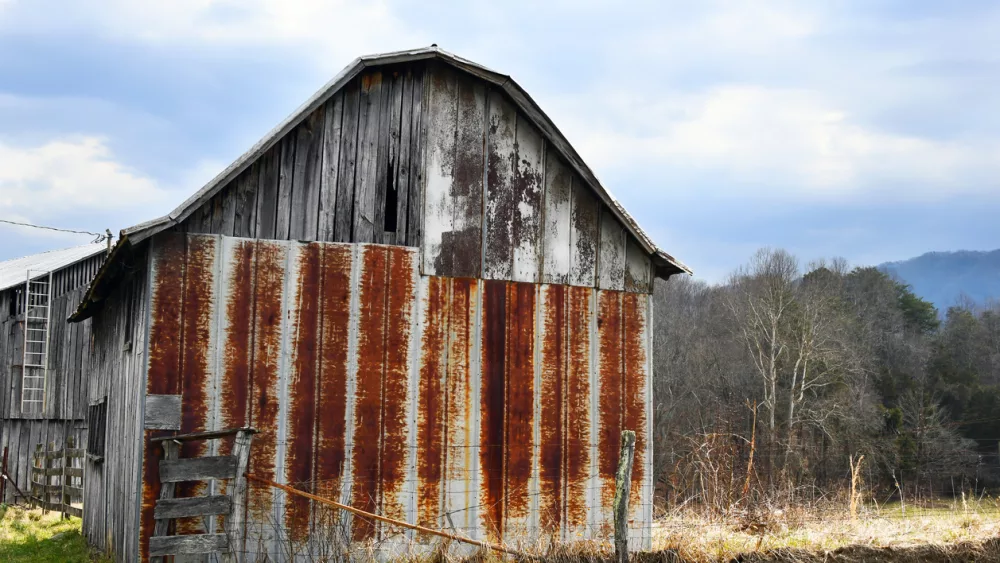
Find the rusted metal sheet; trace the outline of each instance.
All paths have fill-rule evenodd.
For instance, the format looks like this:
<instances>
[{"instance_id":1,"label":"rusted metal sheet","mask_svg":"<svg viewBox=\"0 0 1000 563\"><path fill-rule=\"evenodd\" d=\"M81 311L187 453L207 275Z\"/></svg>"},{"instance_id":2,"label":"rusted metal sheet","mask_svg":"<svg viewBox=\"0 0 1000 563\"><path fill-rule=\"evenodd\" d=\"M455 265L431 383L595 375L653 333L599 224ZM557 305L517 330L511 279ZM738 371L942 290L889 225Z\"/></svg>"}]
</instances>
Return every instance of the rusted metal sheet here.
<instances>
[{"instance_id":1,"label":"rusted metal sheet","mask_svg":"<svg viewBox=\"0 0 1000 563\"><path fill-rule=\"evenodd\" d=\"M610 521L611 490L621 428L634 427L638 435L634 532L638 542L647 539L652 487L649 473L650 338L649 295L580 287L419 275L420 249L387 246L254 240L198 235L157 237L153 244L151 345L147 392L182 394L185 429L220 428L249 424L259 429L251 457L251 472L394 518L511 544L547 538L599 537ZM315 533L330 524L316 507L254 485L250 491L248 544L273 559L278 553L310 551ZM351 525L352 538L398 549L431 539L383 529L357 517ZM160 451L147 446L143 479L142 546L148 543L154 501L159 490L155 468ZM190 454L226 454L227 444Z\"/></svg>"}]
</instances>

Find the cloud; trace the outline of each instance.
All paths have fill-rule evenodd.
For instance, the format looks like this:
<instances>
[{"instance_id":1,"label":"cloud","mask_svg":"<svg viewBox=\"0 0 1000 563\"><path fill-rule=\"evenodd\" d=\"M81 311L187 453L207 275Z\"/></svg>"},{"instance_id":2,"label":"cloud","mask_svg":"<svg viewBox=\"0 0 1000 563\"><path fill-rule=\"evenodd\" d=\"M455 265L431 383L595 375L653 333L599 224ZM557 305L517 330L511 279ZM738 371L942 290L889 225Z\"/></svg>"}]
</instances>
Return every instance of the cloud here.
<instances>
[{"instance_id":1,"label":"cloud","mask_svg":"<svg viewBox=\"0 0 1000 563\"><path fill-rule=\"evenodd\" d=\"M161 207L169 197L166 191L157 186L156 182L128 168L115 160L103 138L83 136L58 138L36 146L18 146L0 142L0 217L37 221L64 215L84 215L97 211Z\"/></svg>"},{"instance_id":2,"label":"cloud","mask_svg":"<svg viewBox=\"0 0 1000 563\"><path fill-rule=\"evenodd\" d=\"M941 200L963 194L987 195L995 193L1000 175L1000 143L986 139L944 140L882 131L854 120L847 110L827 102L820 93L811 90L772 88L749 85L728 85L700 94L671 93L646 97L629 90L599 96L606 110L603 116L566 120L565 128L586 160L605 170L628 168L656 169L668 182L672 175L689 178L701 175L719 180L720 195L746 192L748 184L754 186L755 197L839 201L863 198ZM585 112L580 108L566 115L581 115Z\"/></svg>"},{"instance_id":3,"label":"cloud","mask_svg":"<svg viewBox=\"0 0 1000 563\"><path fill-rule=\"evenodd\" d=\"M354 2L343 0L179 0L168 2L136 2L132 0L86 0L67 4L59 1L59 10L39 10L38 0L15 0L15 14L8 20L23 32L50 33L69 30L76 31L84 30L114 39L162 46L201 49L207 46L238 48L248 46L255 47L299 48L297 54L325 61L331 56L352 58L373 49L384 49L385 45L411 46L418 39L405 24L395 17L389 6L384 1Z\"/></svg>"}]
</instances>

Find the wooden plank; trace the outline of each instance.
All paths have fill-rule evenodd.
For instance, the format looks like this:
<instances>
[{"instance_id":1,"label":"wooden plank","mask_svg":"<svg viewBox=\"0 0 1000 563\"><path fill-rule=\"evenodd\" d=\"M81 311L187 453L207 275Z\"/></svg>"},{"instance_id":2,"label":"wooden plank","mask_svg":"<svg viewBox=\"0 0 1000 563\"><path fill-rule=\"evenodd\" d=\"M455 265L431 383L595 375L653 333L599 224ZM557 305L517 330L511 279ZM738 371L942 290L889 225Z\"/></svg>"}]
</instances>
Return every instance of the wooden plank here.
<instances>
[{"instance_id":1,"label":"wooden plank","mask_svg":"<svg viewBox=\"0 0 1000 563\"><path fill-rule=\"evenodd\" d=\"M293 192L295 188L294 181L294 171L296 144L294 135L290 135L282 140L280 144L280 156L278 180L278 195L275 219L275 238L279 240L288 240L290 236L292 202Z\"/></svg>"},{"instance_id":2,"label":"wooden plank","mask_svg":"<svg viewBox=\"0 0 1000 563\"><path fill-rule=\"evenodd\" d=\"M181 395L164 395L150 394L145 397L145 415L144 428L148 430L181 430L182 401Z\"/></svg>"},{"instance_id":3,"label":"wooden plank","mask_svg":"<svg viewBox=\"0 0 1000 563\"><path fill-rule=\"evenodd\" d=\"M228 236L234 236L235 214L236 202L239 195L238 191L240 187L239 180L245 178L246 172L232 181L223 192L224 196L221 202L219 223L214 231L217 234Z\"/></svg>"},{"instance_id":4,"label":"wooden plank","mask_svg":"<svg viewBox=\"0 0 1000 563\"><path fill-rule=\"evenodd\" d=\"M453 219L451 191L454 180L454 159L457 125L457 85L454 73L441 72L440 67L435 67L428 77L427 134L428 139L427 146L423 195L424 201L424 232L422 244L422 274L427 275L444 275L450 267L451 254L446 251L445 234L451 232Z\"/></svg>"},{"instance_id":5,"label":"wooden plank","mask_svg":"<svg viewBox=\"0 0 1000 563\"><path fill-rule=\"evenodd\" d=\"M542 194L544 179L544 159L545 143L538 130L519 114L517 121L516 142L517 153L514 192L518 204L512 214L513 281L538 282L540 278L542 238L541 234Z\"/></svg>"},{"instance_id":6,"label":"wooden plank","mask_svg":"<svg viewBox=\"0 0 1000 563\"><path fill-rule=\"evenodd\" d=\"M355 174L357 167L360 118L361 111L360 88L360 79L356 79L347 86L344 93L340 163L338 171L337 194L335 205L334 242L353 242L353 214L355 183Z\"/></svg>"},{"instance_id":7,"label":"wooden plank","mask_svg":"<svg viewBox=\"0 0 1000 563\"><path fill-rule=\"evenodd\" d=\"M319 208L321 185L323 138L325 130L325 106L322 106L312 113L294 130L295 148L293 179L292 183L294 187L291 200L291 215L289 227L291 240L316 240L318 232Z\"/></svg>"},{"instance_id":8,"label":"wooden plank","mask_svg":"<svg viewBox=\"0 0 1000 563\"><path fill-rule=\"evenodd\" d=\"M255 214L255 238L274 239L276 230L275 220L278 203L278 178L280 170L280 146L275 146L261 157L257 200Z\"/></svg>"},{"instance_id":9,"label":"wooden plank","mask_svg":"<svg viewBox=\"0 0 1000 563\"><path fill-rule=\"evenodd\" d=\"M232 456L208 456L206 457L160 461L159 467L161 483L175 483L185 481L201 481L213 479L230 479L236 476L236 459Z\"/></svg>"},{"instance_id":10,"label":"wooden plank","mask_svg":"<svg viewBox=\"0 0 1000 563\"><path fill-rule=\"evenodd\" d=\"M64 487L65 491L75 496L82 496L84 493L84 488L80 487L67 486Z\"/></svg>"},{"instance_id":11,"label":"wooden plank","mask_svg":"<svg viewBox=\"0 0 1000 563\"><path fill-rule=\"evenodd\" d=\"M569 284L574 285L592 287L596 287L596 268L598 253L599 214L600 204L590 188L575 175L572 182L570 232L571 246Z\"/></svg>"},{"instance_id":12,"label":"wooden plank","mask_svg":"<svg viewBox=\"0 0 1000 563\"><path fill-rule=\"evenodd\" d=\"M450 190L452 216L451 233L445 237L444 252L450 253L451 269L444 274L455 277L480 277L482 268L482 244L483 238L482 225L483 179L485 166L484 145L485 140L487 92L484 83L467 76L459 76L457 83L457 125L453 183Z\"/></svg>"},{"instance_id":13,"label":"wooden plank","mask_svg":"<svg viewBox=\"0 0 1000 563\"><path fill-rule=\"evenodd\" d=\"M79 518L83 518L83 512L81 508L76 507L69 505L65 505L63 508L65 512L71 516Z\"/></svg>"},{"instance_id":14,"label":"wooden plank","mask_svg":"<svg viewBox=\"0 0 1000 563\"><path fill-rule=\"evenodd\" d=\"M620 290L624 289L625 250L624 246L625 238L625 231L621 224L606 210L602 208L600 223L600 252L598 260L598 284L599 289Z\"/></svg>"},{"instance_id":15,"label":"wooden plank","mask_svg":"<svg viewBox=\"0 0 1000 563\"><path fill-rule=\"evenodd\" d=\"M643 250L631 235L627 235L624 280L625 291L641 293L652 293L652 265L650 256Z\"/></svg>"},{"instance_id":16,"label":"wooden plank","mask_svg":"<svg viewBox=\"0 0 1000 563\"><path fill-rule=\"evenodd\" d=\"M83 477L83 468L73 467L66 467L63 469L65 477Z\"/></svg>"},{"instance_id":17,"label":"wooden plank","mask_svg":"<svg viewBox=\"0 0 1000 563\"><path fill-rule=\"evenodd\" d=\"M412 98L413 105L411 109L410 126L411 133L409 153L410 165L409 170L407 202L407 218L406 245L419 248L422 244L424 229L424 204L423 187L425 183L425 162L427 142L427 124L425 103L429 86L429 82L426 77L426 69L421 68L413 73Z\"/></svg>"},{"instance_id":18,"label":"wooden plank","mask_svg":"<svg viewBox=\"0 0 1000 563\"><path fill-rule=\"evenodd\" d=\"M397 71L385 73L383 79L378 138L378 160L376 164L376 185L373 221L373 242L384 244L395 244L397 203L398 197L395 183L399 144L400 107L402 100L402 75ZM392 206L392 211L387 209L388 204Z\"/></svg>"},{"instance_id":19,"label":"wooden plank","mask_svg":"<svg viewBox=\"0 0 1000 563\"><path fill-rule=\"evenodd\" d=\"M337 186L340 163L344 93L339 93L327 102L324 114L324 129L322 149L322 167L320 177L320 190L317 240L327 242L335 241L336 206L338 193Z\"/></svg>"},{"instance_id":20,"label":"wooden plank","mask_svg":"<svg viewBox=\"0 0 1000 563\"><path fill-rule=\"evenodd\" d=\"M400 80L400 93L399 120L395 130L398 137L398 143L395 147L393 177L392 181L396 198L394 243L403 246L408 245L407 229L411 158L410 157L411 127L413 96L413 74L412 69L408 67Z\"/></svg>"},{"instance_id":21,"label":"wooden plank","mask_svg":"<svg viewBox=\"0 0 1000 563\"><path fill-rule=\"evenodd\" d=\"M172 441L180 442L200 440L207 440L221 438L235 435L241 432L253 432L252 430L236 428L234 429L228 429L181 434L172 436L163 436L150 439L151 442Z\"/></svg>"},{"instance_id":22,"label":"wooden plank","mask_svg":"<svg viewBox=\"0 0 1000 563\"><path fill-rule=\"evenodd\" d=\"M229 496L223 495L213 495L209 496L187 498L165 499L157 501L154 512L154 517L159 520L166 519L227 514L231 508L231 500Z\"/></svg>"},{"instance_id":23,"label":"wooden plank","mask_svg":"<svg viewBox=\"0 0 1000 563\"><path fill-rule=\"evenodd\" d=\"M259 179L262 164L260 160L253 162L250 168L238 177L234 206L234 215L233 236L251 238L255 236L256 220L256 202Z\"/></svg>"},{"instance_id":24,"label":"wooden plank","mask_svg":"<svg viewBox=\"0 0 1000 563\"><path fill-rule=\"evenodd\" d=\"M166 536L151 537L149 543L149 556L154 557L170 555L207 554L228 550L228 539L226 534L200 534L198 535Z\"/></svg>"},{"instance_id":25,"label":"wooden plank","mask_svg":"<svg viewBox=\"0 0 1000 563\"><path fill-rule=\"evenodd\" d=\"M541 279L542 283L563 284L569 283L571 263L571 241L572 219L571 215L572 189L572 173L555 151L547 151L546 157L543 222L542 267Z\"/></svg>"},{"instance_id":26,"label":"wooden plank","mask_svg":"<svg viewBox=\"0 0 1000 563\"><path fill-rule=\"evenodd\" d=\"M487 279L513 280L514 233L513 224L515 213L519 213L519 200L515 190L516 134L517 118L515 108L498 91L490 91L488 105L487 172L485 230L483 257L483 277Z\"/></svg>"},{"instance_id":27,"label":"wooden plank","mask_svg":"<svg viewBox=\"0 0 1000 563\"><path fill-rule=\"evenodd\" d=\"M358 148L358 167L355 185L353 220L353 232L354 242L373 242L375 225L375 196L378 189L378 170L380 166L379 153L379 132L382 95L382 74L378 71L362 74L360 95L361 103Z\"/></svg>"}]
</instances>

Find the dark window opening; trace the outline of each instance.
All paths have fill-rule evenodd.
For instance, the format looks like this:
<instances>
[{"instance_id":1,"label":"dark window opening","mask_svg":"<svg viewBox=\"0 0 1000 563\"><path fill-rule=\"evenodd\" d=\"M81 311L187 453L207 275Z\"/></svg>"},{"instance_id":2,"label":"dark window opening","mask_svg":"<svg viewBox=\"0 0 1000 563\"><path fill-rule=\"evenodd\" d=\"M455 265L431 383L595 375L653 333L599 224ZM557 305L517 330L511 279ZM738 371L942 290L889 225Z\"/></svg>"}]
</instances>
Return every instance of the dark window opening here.
<instances>
[{"instance_id":1,"label":"dark window opening","mask_svg":"<svg viewBox=\"0 0 1000 563\"><path fill-rule=\"evenodd\" d=\"M397 218L398 196L394 182L392 161L390 160L388 164L388 169L385 198L384 227L384 232L395 232L397 228Z\"/></svg>"},{"instance_id":2,"label":"dark window opening","mask_svg":"<svg viewBox=\"0 0 1000 563\"><path fill-rule=\"evenodd\" d=\"M88 409L88 429L87 452L88 458L94 461L102 461L105 453L107 403L106 397L101 399L98 403L90 405Z\"/></svg>"}]
</instances>

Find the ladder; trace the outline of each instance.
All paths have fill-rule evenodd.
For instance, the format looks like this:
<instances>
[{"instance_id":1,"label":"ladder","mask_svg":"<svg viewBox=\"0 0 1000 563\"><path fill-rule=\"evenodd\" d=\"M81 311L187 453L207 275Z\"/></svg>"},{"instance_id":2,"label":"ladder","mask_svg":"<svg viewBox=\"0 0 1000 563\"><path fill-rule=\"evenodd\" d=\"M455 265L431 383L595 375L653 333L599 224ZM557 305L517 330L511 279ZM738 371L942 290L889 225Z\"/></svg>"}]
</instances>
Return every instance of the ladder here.
<instances>
[{"instance_id":1,"label":"ladder","mask_svg":"<svg viewBox=\"0 0 1000 563\"><path fill-rule=\"evenodd\" d=\"M48 360L51 307L52 274L48 271L28 270L26 274L24 312L25 316L23 346L22 371L22 412L35 412L39 413L44 411L46 376Z\"/></svg>"},{"instance_id":2,"label":"ladder","mask_svg":"<svg viewBox=\"0 0 1000 563\"><path fill-rule=\"evenodd\" d=\"M236 428L227 430L202 432L153 438L152 442L162 444L165 456L159 463L160 496L154 508L155 527L149 542L149 558L162 561L165 556L215 554L225 563L234 563L245 560L242 546L244 509L246 501L246 474L254 428ZM179 452L182 442L221 439L236 435L231 455L193 458L179 458ZM207 526L207 533L191 535L168 535L171 521L178 518L213 517L220 515L225 516L224 530L220 533L213 529L214 523ZM177 482L229 480L226 494L184 498L174 498L175 486Z\"/></svg>"}]
</instances>

